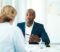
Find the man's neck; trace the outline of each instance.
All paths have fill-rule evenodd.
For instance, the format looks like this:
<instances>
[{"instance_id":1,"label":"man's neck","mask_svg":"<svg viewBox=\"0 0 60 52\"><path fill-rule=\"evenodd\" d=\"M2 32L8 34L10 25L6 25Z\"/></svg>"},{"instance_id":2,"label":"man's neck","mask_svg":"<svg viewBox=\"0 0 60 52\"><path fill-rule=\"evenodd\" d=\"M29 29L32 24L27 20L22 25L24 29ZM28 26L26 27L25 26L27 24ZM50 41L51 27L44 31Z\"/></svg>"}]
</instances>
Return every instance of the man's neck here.
<instances>
[{"instance_id":1,"label":"man's neck","mask_svg":"<svg viewBox=\"0 0 60 52\"><path fill-rule=\"evenodd\" d=\"M33 22L31 23L27 23L25 24L29 27L32 26Z\"/></svg>"},{"instance_id":2,"label":"man's neck","mask_svg":"<svg viewBox=\"0 0 60 52\"><path fill-rule=\"evenodd\" d=\"M32 26L32 24L27 24L28 27Z\"/></svg>"}]
</instances>

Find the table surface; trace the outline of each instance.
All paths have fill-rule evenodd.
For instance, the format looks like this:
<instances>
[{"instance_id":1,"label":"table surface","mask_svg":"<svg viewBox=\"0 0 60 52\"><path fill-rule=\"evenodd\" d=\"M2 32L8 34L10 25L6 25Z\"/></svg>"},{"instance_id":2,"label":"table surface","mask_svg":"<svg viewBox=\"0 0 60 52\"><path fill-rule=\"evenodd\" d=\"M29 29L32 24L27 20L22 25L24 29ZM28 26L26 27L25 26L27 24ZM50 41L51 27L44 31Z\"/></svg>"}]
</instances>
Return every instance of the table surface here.
<instances>
[{"instance_id":1,"label":"table surface","mask_svg":"<svg viewBox=\"0 0 60 52\"><path fill-rule=\"evenodd\" d=\"M50 47L46 47L43 45L38 45L34 44L36 45L30 44L25 44L25 49L26 47L27 52L60 52L60 45L50 45Z\"/></svg>"}]
</instances>

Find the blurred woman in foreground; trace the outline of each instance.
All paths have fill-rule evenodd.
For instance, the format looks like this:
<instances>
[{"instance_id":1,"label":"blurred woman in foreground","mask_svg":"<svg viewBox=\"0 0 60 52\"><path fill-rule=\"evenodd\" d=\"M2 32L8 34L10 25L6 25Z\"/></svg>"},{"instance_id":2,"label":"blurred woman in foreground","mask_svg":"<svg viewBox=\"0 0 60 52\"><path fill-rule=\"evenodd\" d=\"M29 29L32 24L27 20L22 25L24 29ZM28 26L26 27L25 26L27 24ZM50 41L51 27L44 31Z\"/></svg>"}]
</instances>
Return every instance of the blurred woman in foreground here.
<instances>
[{"instance_id":1,"label":"blurred woman in foreground","mask_svg":"<svg viewBox=\"0 0 60 52\"><path fill-rule=\"evenodd\" d=\"M16 10L16 9L9 5L7 5L3 7L0 14L0 52L25 52L24 43L24 41L21 30L17 27L12 25L15 17L17 13Z\"/></svg>"}]
</instances>

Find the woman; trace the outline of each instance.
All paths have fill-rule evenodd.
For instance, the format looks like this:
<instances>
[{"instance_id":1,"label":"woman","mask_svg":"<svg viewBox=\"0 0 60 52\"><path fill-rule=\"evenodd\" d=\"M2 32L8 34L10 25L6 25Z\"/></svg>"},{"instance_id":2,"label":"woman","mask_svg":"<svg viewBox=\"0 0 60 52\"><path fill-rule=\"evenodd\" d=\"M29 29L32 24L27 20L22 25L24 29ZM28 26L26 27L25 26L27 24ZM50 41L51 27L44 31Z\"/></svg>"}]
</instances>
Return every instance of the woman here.
<instances>
[{"instance_id":1,"label":"woman","mask_svg":"<svg viewBox=\"0 0 60 52\"><path fill-rule=\"evenodd\" d=\"M19 28L12 25L15 17L17 13L15 9L16 8L11 7L13 6L7 5L3 7L1 11L0 18L0 52L26 52L24 46L24 44L23 39L24 41L21 30Z\"/></svg>"}]
</instances>

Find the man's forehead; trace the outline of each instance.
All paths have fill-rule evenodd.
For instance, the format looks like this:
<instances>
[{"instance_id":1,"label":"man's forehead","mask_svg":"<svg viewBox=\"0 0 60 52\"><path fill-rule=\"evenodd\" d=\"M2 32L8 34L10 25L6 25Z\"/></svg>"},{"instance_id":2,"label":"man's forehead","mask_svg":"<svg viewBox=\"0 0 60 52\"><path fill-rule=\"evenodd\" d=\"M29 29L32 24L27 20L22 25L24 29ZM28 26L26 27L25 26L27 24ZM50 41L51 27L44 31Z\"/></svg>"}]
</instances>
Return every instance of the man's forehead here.
<instances>
[{"instance_id":1,"label":"man's forehead","mask_svg":"<svg viewBox=\"0 0 60 52\"><path fill-rule=\"evenodd\" d=\"M32 10L28 10L27 13L31 13L33 14L36 13Z\"/></svg>"}]
</instances>

